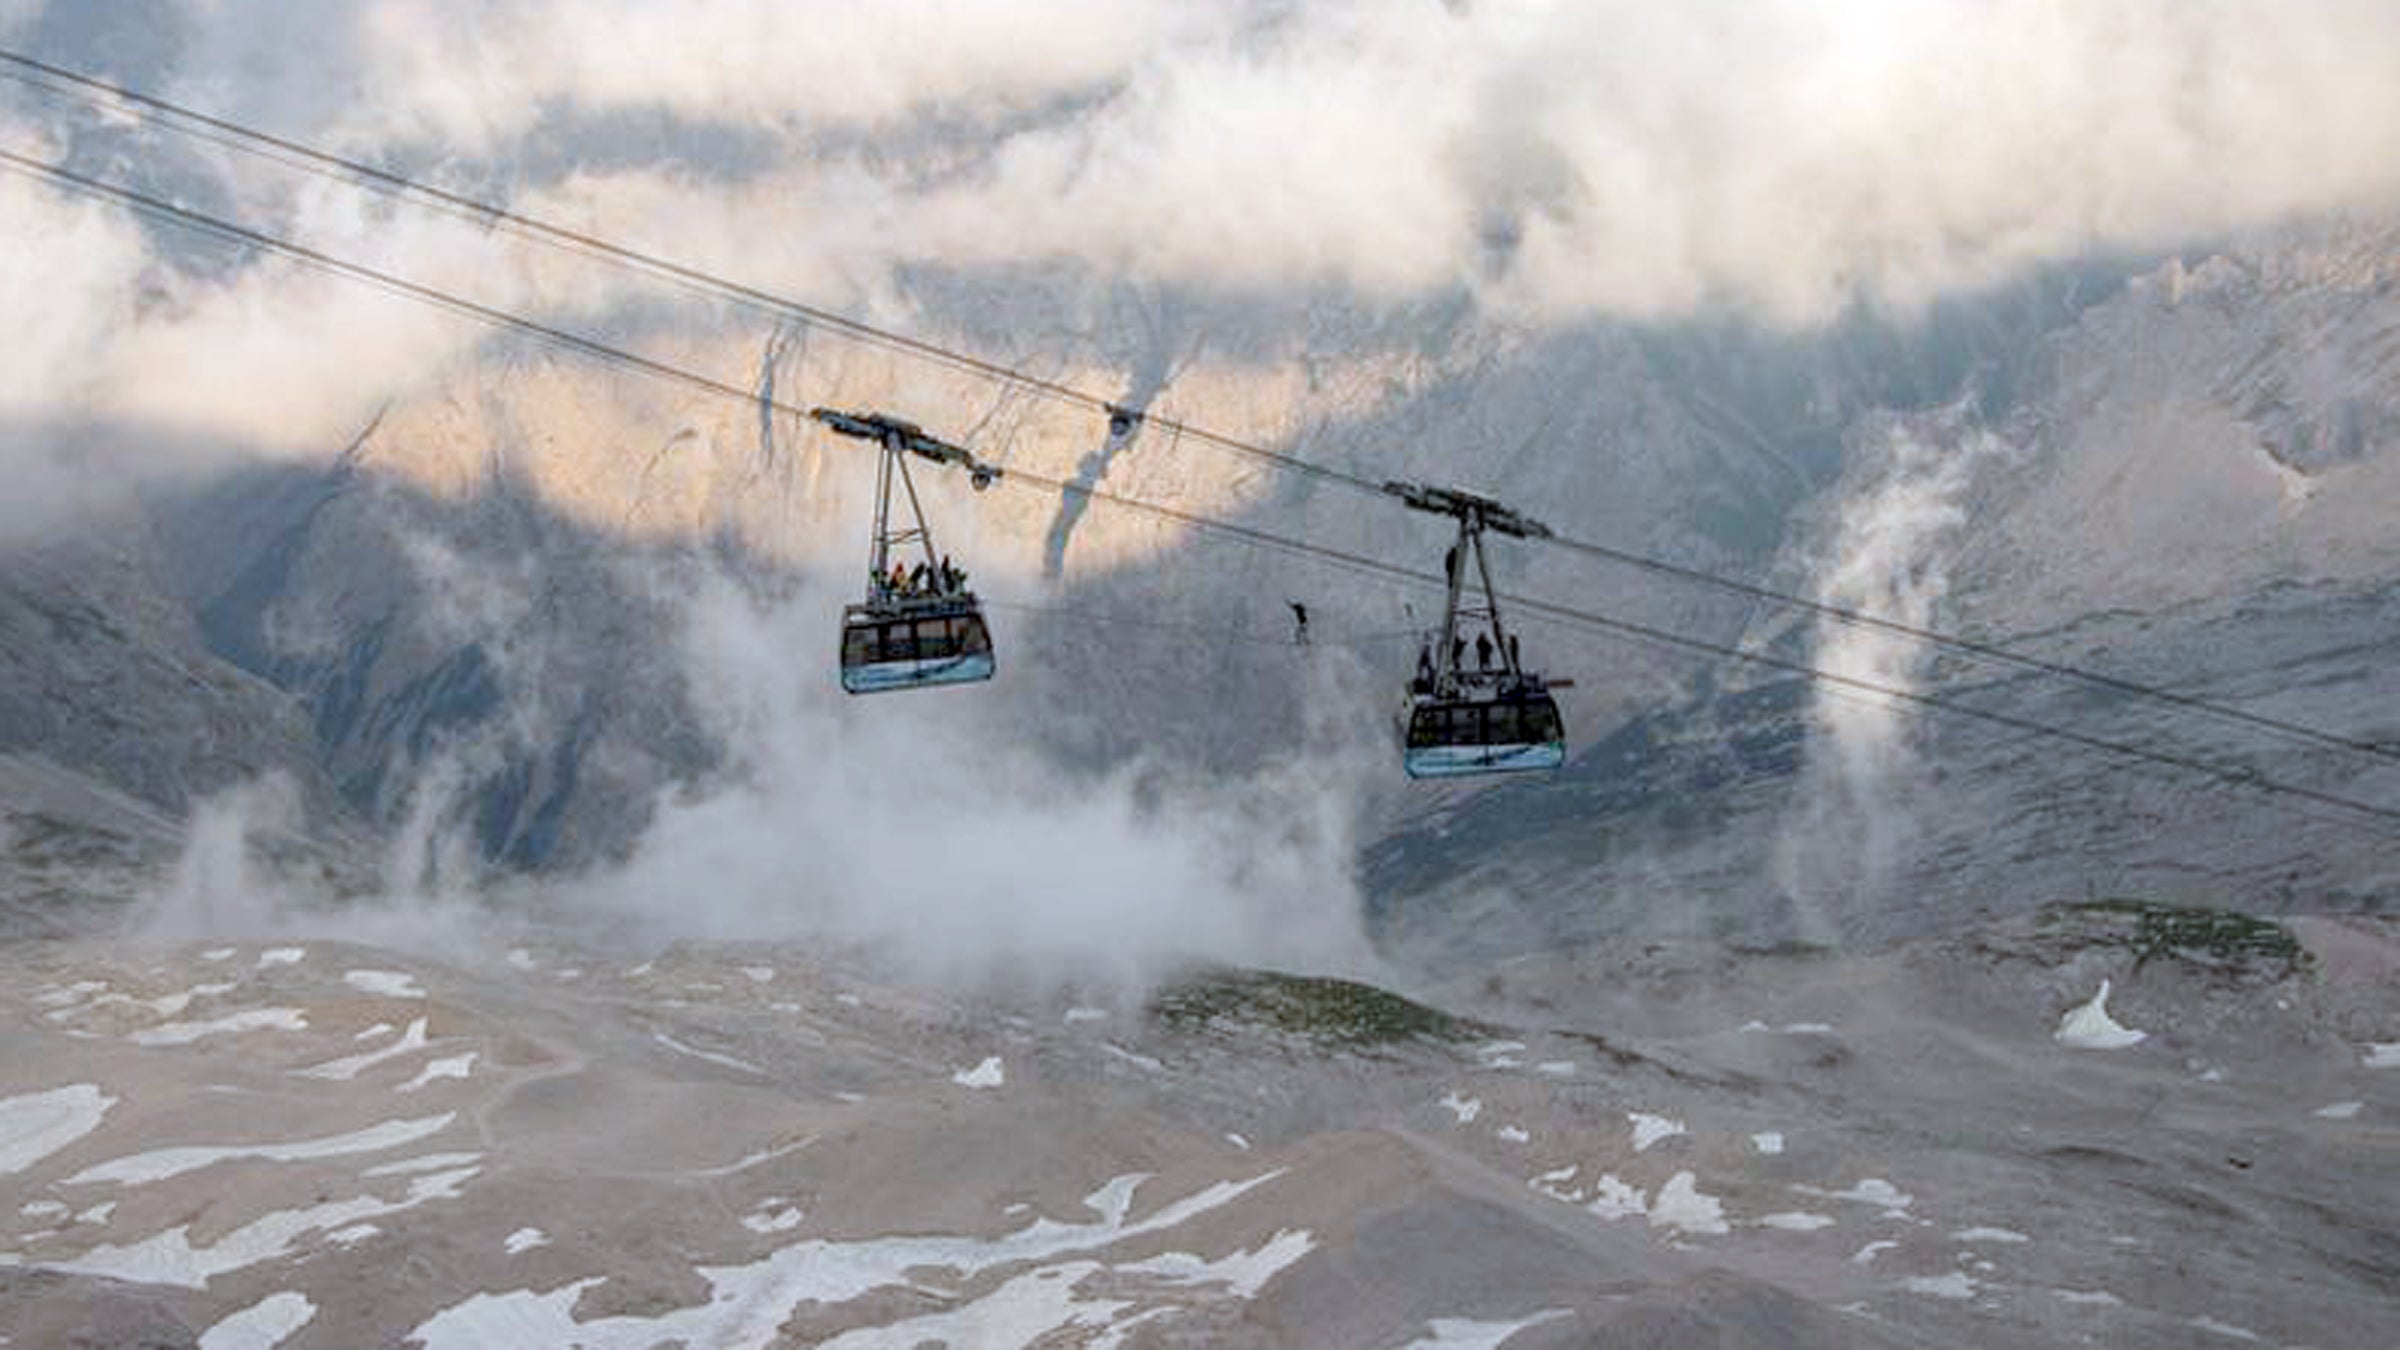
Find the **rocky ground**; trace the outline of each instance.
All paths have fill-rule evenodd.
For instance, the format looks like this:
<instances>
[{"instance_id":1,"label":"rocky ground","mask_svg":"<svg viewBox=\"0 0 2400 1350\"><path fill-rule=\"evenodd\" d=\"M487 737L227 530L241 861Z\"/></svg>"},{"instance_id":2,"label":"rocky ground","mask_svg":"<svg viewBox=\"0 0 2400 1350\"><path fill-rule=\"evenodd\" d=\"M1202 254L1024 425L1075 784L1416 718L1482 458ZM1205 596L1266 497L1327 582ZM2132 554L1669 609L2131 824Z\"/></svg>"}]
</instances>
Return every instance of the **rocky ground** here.
<instances>
[{"instance_id":1,"label":"rocky ground","mask_svg":"<svg viewBox=\"0 0 2400 1350\"><path fill-rule=\"evenodd\" d=\"M18 941L0 966L0 1335L9 1345L1368 1346L2381 1345L2400 1314L2400 928L2359 917L2265 923L2122 903L2049 910L1953 938L1862 952L1628 945L1524 958L1411 1001L1361 984L1250 972L1200 972L1150 991L1023 989L960 998L877 975L857 954L791 946L679 946L645 953L533 938L455 939L443 959L310 937L150 949L84 941Z\"/></svg>"}]
</instances>

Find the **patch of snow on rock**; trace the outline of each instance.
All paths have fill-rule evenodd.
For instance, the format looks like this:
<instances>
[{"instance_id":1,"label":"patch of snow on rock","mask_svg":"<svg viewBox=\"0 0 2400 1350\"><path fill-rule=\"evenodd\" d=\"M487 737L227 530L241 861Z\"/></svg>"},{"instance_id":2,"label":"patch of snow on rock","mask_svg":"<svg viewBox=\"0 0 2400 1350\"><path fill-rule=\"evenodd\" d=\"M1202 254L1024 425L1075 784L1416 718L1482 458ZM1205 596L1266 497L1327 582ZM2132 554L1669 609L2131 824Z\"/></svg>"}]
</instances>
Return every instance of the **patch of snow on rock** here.
<instances>
[{"instance_id":1,"label":"patch of snow on rock","mask_svg":"<svg viewBox=\"0 0 2400 1350\"><path fill-rule=\"evenodd\" d=\"M345 971L343 978L346 983L367 993L391 998L425 998L425 991L416 985L414 975L402 972L367 969Z\"/></svg>"},{"instance_id":2,"label":"patch of snow on rock","mask_svg":"<svg viewBox=\"0 0 2400 1350\"><path fill-rule=\"evenodd\" d=\"M1689 1171L1677 1172L1661 1189L1650 1208L1649 1221L1652 1227L1668 1227L1687 1234L1724 1234L1730 1231L1723 1217L1723 1209L1720 1200L1697 1191L1695 1175Z\"/></svg>"},{"instance_id":3,"label":"patch of snow on rock","mask_svg":"<svg viewBox=\"0 0 2400 1350\"><path fill-rule=\"evenodd\" d=\"M1656 1143L1666 1138L1687 1133L1685 1123L1670 1118L1639 1112L1628 1113L1627 1117L1633 1128L1633 1145L1636 1152L1643 1152Z\"/></svg>"},{"instance_id":4,"label":"patch of snow on rock","mask_svg":"<svg viewBox=\"0 0 2400 1350\"><path fill-rule=\"evenodd\" d=\"M0 1099L0 1176L16 1173L83 1138L96 1128L118 1099L105 1095L96 1084L76 1084L50 1090Z\"/></svg>"},{"instance_id":5,"label":"patch of snow on rock","mask_svg":"<svg viewBox=\"0 0 2400 1350\"><path fill-rule=\"evenodd\" d=\"M738 968L741 974L754 983L765 984L773 981L777 973L775 968L770 966L743 966Z\"/></svg>"},{"instance_id":6,"label":"patch of snow on rock","mask_svg":"<svg viewBox=\"0 0 2400 1350\"><path fill-rule=\"evenodd\" d=\"M2311 1114L2316 1117L2331 1120L2347 1120L2355 1118L2364 1108L2364 1102L2355 1100L2333 1103L2316 1109Z\"/></svg>"},{"instance_id":7,"label":"patch of snow on rock","mask_svg":"<svg viewBox=\"0 0 2400 1350\"><path fill-rule=\"evenodd\" d=\"M2122 1306L2123 1302L2119 1297L2105 1290L2086 1291L2063 1289L2056 1289L2049 1291L2057 1298L2070 1304L2092 1306Z\"/></svg>"},{"instance_id":8,"label":"patch of snow on rock","mask_svg":"<svg viewBox=\"0 0 2400 1350\"><path fill-rule=\"evenodd\" d=\"M2019 1244L2029 1242L2029 1238L2022 1233L2000 1228L1979 1226L1956 1231L1951 1234L1952 1241L1972 1243L1979 1242L1992 1242L2008 1244Z\"/></svg>"},{"instance_id":9,"label":"patch of snow on rock","mask_svg":"<svg viewBox=\"0 0 2400 1350\"><path fill-rule=\"evenodd\" d=\"M1835 1225L1836 1220L1828 1216L1805 1212L1781 1212L1765 1216L1757 1221L1763 1227L1789 1231L1813 1231Z\"/></svg>"},{"instance_id":10,"label":"patch of snow on rock","mask_svg":"<svg viewBox=\"0 0 2400 1350\"><path fill-rule=\"evenodd\" d=\"M1525 1143L1530 1141L1530 1134L1520 1127L1509 1125L1498 1127L1495 1132L1496 1136L1503 1141L1514 1143Z\"/></svg>"},{"instance_id":11,"label":"patch of snow on rock","mask_svg":"<svg viewBox=\"0 0 2400 1350\"><path fill-rule=\"evenodd\" d=\"M513 1256L528 1250L549 1245L549 1240L543 1230L533 1227L521 1227L508 1235L504 1240L504 1253Z\"/></svg>"},{"instance_id":12,"label":"patch of snow on rock","mask_svg":"<svg viewBox=\"0 0 2400 1350\"><path fill-rule=\"evenodd\" d=\"M975 1089L992 1089L1002 1087L1006 1081L1003 1059L999 1055L986 1058L973 1068L956 1072L952 1076L952 1081L959 1085Z\"/></svg>"},{"instance_id":13,"label":"patch of snow on rock","mask_svg":"<svg viewBox=\"0 0 2400 1350\"><path fill-rule=\"evenodd\" d=\"M755 1233L765 1234L788 1231L799 1226L804 1219L804 1212L797 1207L785 1206L770 1213L765 1211L743 1216L740 1221L743 1227Z\"/></svg>"},{"instance_id":14,"label":"patch of snow on rock","mask_svg":"<svg viewBox=\"0 0 2400 1350\"><path fill-rule=\"evenodd\" d=\"M1779 1155L1784 1151L1785 1139L1781 1132L1766 1131L1752 1134L1751 1139L1753 1146L1757 1152L1763 1155Z\"/></svg>"},{"instance_id":15,"label":"patch of snow on rock","mask_svg":"<svg viewBox=\"0 0 2400 1350\"><path fill-rule=\"evenodd\" d=\"M1109 1014L1105 1009L1079 1006L1070 1008L1063 1014L1062 1020L1068 1024L1106 1020Z\"/></svg>"},{"instance_id":16,"label":"patch of snow on rock","mask_svg":"<svg viewBox=\"0 0 2400 1350\"><path fill-rule=\"evenodd\" d=\"M1032 1263L1179 1227L1285 1175L1280 1168L1246 1180L1217 1183L1132 1223L1125 1221L1142 1174L1117 1177L1084 1200L1098 1221L1064 1224L1044 1218L995 1239L934 1235L853 1240L803 1239L744 1266L702 1266L698 1273L712 1286L708 1301L651 1317L619 1316L577 1320L573 1310L584 1292L604 1277L593 1277L543 1292L478 1293L434 1315L401 1338L422 1341L426 1350L480 1350L493 1345L580 1345L592 1350L648 1348L666 1340L712 1346L766 1346L800 1304L843 1304L879 1288L906 1285L911 1269L949 1266L965 1279L999 1266ZM896 1344L906 1347L965 1334L920 1320L908 1325L909 1339L857 1340L852 1345ZM1098 1263L1084 1262L1049 1268L1061 1273L1041 1282L1063 1296ZM1032 1329L1020 1340L952 1339L953 1345L1018 1343L1059 1329L1057 1320ZM969 1307L989 1305L998 1292Z\"/></svg>"},{"instance_id":17,"label":"patch of snow on rock","mask_svg":"<svg viewBox=\"0 0 2400 1350\"><path fill-rule=\"evenodd\" d=\"M274 966L298 964L305 958L306 949L298 947L287 947L266 950L261 953L255 964L255 968L262 969Z\"/></svg>"},{"instance_id":18,"label":"patch of snow on rock","mask_svg":"<svg viewBox=\"0 0 2400 1350\"><path fill-rule=\"evenodd\" d=\"M29 1262L38 1268L71 1274L89 1274L136 1283L170 1285L199 1291L217 1276L289 1255L303 1235L414 1208L436 1200L459 1198L461 1186L479 1170L471 1168L414 1179L404 1197L386 1202L370 1195L269 1214L227 1232L214 1243L195 1247L189 1239L189 1225L179 1225L130 1245L103 1245L69 1260Z\"/></svg>"},{"instance_id":19,"label":"patch of snow on rock","mask_svg":"<svg viewBox=\"0 0 2400 1350\"><path fill-rule=\"evenodd\" d=\"M406 1158L368 1168L360 1175L370 1178L421 1172L447 1170L482 1162L483 1155L479 1152L465 1151L435 1153Z\"/></svg>"},{"instance_id":20,"label":"patch of snow on rock","mask_svg":"<svg viewBox=\"0 0 2400 1350\"><path fill-rule=\"evenodd\" d=\"M1458 1125L1463 1126L1471 1124L1476 1120L1483 1108L1480 1099L1451 1092L1443 1097L1439 1104L1452 1112Z\"/></svg>"},{"instance_id":21,"label":"patch of snow on rock","mask_svg":"<svg viewBox=\"0 0 2400 1350\"><path fill-rule=\"evenodd\" d=\"M472 1067L478 1056L477 1052L470 1051L457 1055L433 1059L424 1066L417 1076L397 1089L402 1092L415 1091L441 1079L468 1079L471 1075Z\"/></svg>"},{"instance_id":22,"label":"patch of snow on rock","mask_svg":"<svg viewBox=\"0 0 2400 1350\"><path fill-rule=\"evenodd\" d=\"M336 1081L348 1081L370 1067L424 1048L428 1042L426 1033L428 1019L421 1017L413 1020L400 1039L386 1047L299 1070L301 1076Z\"/></svg>"},{"instance_id":23,"label":"patch of snow on rock","mask_svg":"<svg viewBox=\"0 0 2400 1350\"><path fill-rule=\"evenodd\" d=\"M1976 1290L1976 1281L1960 1271L1937 1277L1912 1277L1902 1281L1902 1288L1912 1293L1952 1300L1967 1300L1973 1298Z\"/></svg>"},{"instance_id":24,"label":"patch of snow on rock","mask_svg":"<svg viewBox=\"0 0 2400 1350\"><path fill-rule=\"evenodd\" d=\"M1518 1332L1572 1314L1568 1309L1552 1309L1535 1313L1522 1319L1497 1321L1445 1318L1430 1319L1427 1324L1428 1334L1408 1343L1402 1350L1497 1350Z\"/></svg>"},{"instance_id":25,"label":"patch of snow on rock","mask_svg":"<svg viewBox=\"0 0 2400 1350\"><path fill-rule=\"evenodd\" d=\"M1808 1186L1794 1187L1800 1192L1821 1197L1878 1206L1888 1211L1906 1210L1913 1202L1913 1196L1900 1190L1884 1179L1869 1176L1847 1190L1834 1191Z\"/></svg>"},{"instance_id":26,"label":"patch of snow on rock","mask_svg":"<svg viewBox=\"0 0 2400 1350\"><path fill-rule=\"evenodd\" d=\"M453 1112L436 1116L389 1122L349 1133L300 1141L219 1146L185 1146L150 1151L98 1164L67 1178L65 1185L106 1184L137 1185L163 1180L221 1162L238 1160L303 1161L356 1153L384 1151L423 1139L448 1127L456 1118Z\"/></svg>"},{"instance_id":27,"label":"patch of snow on rock","mask_svg":"<svg viewBox=\"0 0 2400 1350\"><path fill-rule=\"evenodd\" d=\"M1595 1183L1593 1196L1586 1208L1599 1218L1609 1221L1645 1215L1648 1211L1647 1197L1643 1190L1624 1181L1612 1173L1604 1173Z\"/></svg>"},{"instance_id":28,"label":"patch of snow on rock","mask_svg":"<svg viewBox=\"0 0 2400 1350\"><path fill-rule=\"evenodd\" d=\"M2400 1068L2400 1042L2370 1043L2365 1048L2363 1067L2372 1069L2389 1068Z\"/></svg>"},{"instance_id":29,"label":"patch of snow on rock","mask_svg":"<svg viewBox=\"0 0 2400 1350\"><path fill-rule=\"evenodd\" d=\"M184 1045L212 1036L235 1034L267 1029L292 1031L305 1030L307 1026L304 1011L294 1008L267 1008L243 1011L208 1021L169 1023L132 1034L128 1039L138 1046L153 1047Z\"/></svg>"},{"instance_id":30,"label":"patch of snow on rock","mask_svg":"<svg viewBox=\"0 0 2400 1350\"><path fill-rule=\"evenodd\" d=\"M2246 1342L2256 1342L2261 1339L2257 1334L2244 1328L2204 1316L2191 1319L2190 1326L2216 1335Z\"/></svg>"},{"instance_id":31,"label":"patch of snow on rock","mask_svg":"<svg viewBox=\"0 0 2400 1350\"><path fill-rule=\"evenodd\" d=\"M1310 1231L1280 1230L1255 1251L1237 1251L1213 1263L1191 1253L1176 1251L1115 1267L1118 1272L1149 1275L1180 1286L1220 1285L1227 1294L1247 1300L1253 1298L1277 1275L1313 1250L1316 1244Z\"/></svg>"},{"instance_id":32,"label":"patch of snow on rock","mask_svg":"<svg viewBox=\"0 0 2400 1350\"><path fill-rule=\"evenodd\" d=\"M1876 1240L1864 1245L1849 1258L1853 1264L1870 1264L1880 1252L1896 1248L1900 1245L1896 1240Z\"/></svg>"},{"instance_id":33,"label":"patch of snow on rock","mask_svg":"<svg viewBox=\"0 0 2400 1350\"><path fill-rule=\"evenodd\" d=\"M2091 1000L2069 1011L2054 1034L2054 1040L2063 1045L2081 1049L2114 1049L2130 1047L2146 1039L2148 1033L2122 1026L2110 1016L2106 1008L2106 1001L2111 990L2111 982L2104 978L2098 991Z\"/></svg>"},{"instance_id":34,"label":"patch of snow on rock","mask_svg":"<svg viewBox=\"0 0 2400 1350\"><path fill-rule=\"evenodd\" d=\"M272 1350L311 1320L316 1312L315 1304L298 1292L279 1292L220 1320L199 1336L199 1350Z\"/></svg>"}]
</instances>

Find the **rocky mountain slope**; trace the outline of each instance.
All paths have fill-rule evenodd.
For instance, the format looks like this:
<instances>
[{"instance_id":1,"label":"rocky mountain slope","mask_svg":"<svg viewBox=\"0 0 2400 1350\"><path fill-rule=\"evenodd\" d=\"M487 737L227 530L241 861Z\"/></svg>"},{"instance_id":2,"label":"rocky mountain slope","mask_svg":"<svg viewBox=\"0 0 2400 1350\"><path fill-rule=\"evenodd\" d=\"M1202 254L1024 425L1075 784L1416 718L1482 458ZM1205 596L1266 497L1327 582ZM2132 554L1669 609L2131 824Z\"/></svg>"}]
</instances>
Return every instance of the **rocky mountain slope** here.
<instances>
[{"instance_id":1,"label":"rocky mountain slope","mask_svg":"<svg viewBox=\"0 0 2400 1350\"><path fill-rule=\"evenodd\" d=\"M21 946L0 977L8 1046L0 1156L14 1202L0 1220L0 1332L20 1343L582 1345L1568 1346L2189 1345L2206 1335L2285 1346L2365 1344L2393 1316L2400 1255L2388 1235L2400 951L2388 926L2360 920L2274 924L2102 905L1866 955L1625 946L1609 961L1516 962L1445 996L1470 1018L1341 980L1193 971L1147 995L1072 986L962 998L876 973L873 960L811 946L691 945L632 952L451 927L440 959L328 940L164 947Z\"/></svg>"}]
</instances>

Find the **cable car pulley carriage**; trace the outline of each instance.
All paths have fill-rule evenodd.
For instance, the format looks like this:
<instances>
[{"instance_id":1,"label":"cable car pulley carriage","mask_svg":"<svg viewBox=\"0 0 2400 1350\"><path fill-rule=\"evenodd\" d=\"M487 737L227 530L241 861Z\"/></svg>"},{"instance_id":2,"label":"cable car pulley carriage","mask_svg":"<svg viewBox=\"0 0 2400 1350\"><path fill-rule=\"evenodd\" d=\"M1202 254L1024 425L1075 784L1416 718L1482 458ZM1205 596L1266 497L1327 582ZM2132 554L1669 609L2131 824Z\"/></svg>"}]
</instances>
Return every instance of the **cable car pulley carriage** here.
<instances>
[{"instance_id":1,"label":"cable car pulley carriage","mask_svg":"<svg viewBox=\"0 0 2400 1350\"><path fill-rule=\"evenodd\" d=\"M977 491L987 489L1003 471L977 459L970 451L932 437L915 424L879 413L852 414L819 407L810 414L838 434L876 441L880 446L874 530L864 602L844 607L839 671L845 691L859 694L990 680L996 668L992 639L978 600L964 585L965 573L937 551L908 467L909 454L967 470ZM902 489L910 523L895 529L892 515L894 482ZM892 555L915 544L924 560L912 569Z\"/></svg>"},{"instance_id":2,"label":"cable car pulley carriage","mask_svg":"<svg viewBox=\"0 0 2400 1350\"><path fill-rule=\"evenodd\" d=\"M1447 599L1438 644L1422 648L1403 712L1403 768L1413 779L1556 769L1565 759L1564 723L1551 690L1571 682L1551 681L1521 665L1517 640L1503 625L1481 538L1486 530L1519 538L1549 538L1549 528L1492 499L1460 490L1393 481L1382 489L1413 508L1457 518L1459 534L1446 559ZM1466 574L1470 564L1480 585L1480 601L1467 592ZM1474 628L1475 665L1468 666L1469 630Z\"/></svg>"}]
</instances>

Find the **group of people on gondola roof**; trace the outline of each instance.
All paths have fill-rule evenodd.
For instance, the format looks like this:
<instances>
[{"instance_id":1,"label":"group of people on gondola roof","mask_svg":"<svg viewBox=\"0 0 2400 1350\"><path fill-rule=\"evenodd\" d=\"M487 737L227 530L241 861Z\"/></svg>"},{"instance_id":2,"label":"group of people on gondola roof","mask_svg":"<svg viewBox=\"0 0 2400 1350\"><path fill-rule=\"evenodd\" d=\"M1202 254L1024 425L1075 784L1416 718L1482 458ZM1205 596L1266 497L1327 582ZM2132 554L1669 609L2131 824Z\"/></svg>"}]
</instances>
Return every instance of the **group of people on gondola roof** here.
<instances>
[{"instance_id":1,"label":"group of people on gondola roof","mask_svg":"<svg viewBox=\"0 0 2400 1350\"><path fill-rule=\"evenodd\" d=\"M909 600L960 597L965 595L966 570L954 565L949 556L945 555L932 565L920 562L912 570L896 562L888 575L877 578L884 599Z\"/></svg>"}]
</instances>

